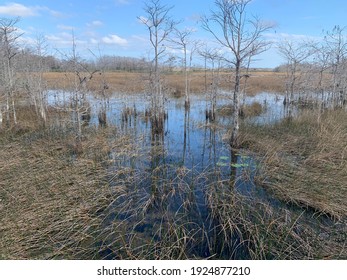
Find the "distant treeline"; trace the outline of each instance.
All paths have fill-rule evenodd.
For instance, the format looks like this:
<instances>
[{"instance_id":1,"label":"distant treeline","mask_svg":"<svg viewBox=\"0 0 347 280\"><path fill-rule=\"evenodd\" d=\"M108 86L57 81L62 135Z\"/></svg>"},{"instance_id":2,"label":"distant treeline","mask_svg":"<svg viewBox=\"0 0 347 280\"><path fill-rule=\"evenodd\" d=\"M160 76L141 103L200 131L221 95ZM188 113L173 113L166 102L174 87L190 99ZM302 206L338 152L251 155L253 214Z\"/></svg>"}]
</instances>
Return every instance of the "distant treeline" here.
<instances>
[{"instance_id":1,"label":"distant treeline","mask_svg":"<svg viewBox=\"0 0 347 280\"><path fill-rule=\"evenodd\" d=\"M142 58L127 57L106 55L101 57L94 60L80 60L79 63L87 69L95 69L107 71L119 71L136 72L149 71L151 63ZM51 72L59 72L68 71L71 67L71 61L67 59L60 59L56 57L51 55L43 56L39 56L33 53L29 50L21 50L15 57L15 63L16 67L19 71L23 71L28 68L32 69L36 65L40 64L44 71Z\"/></svg>"}]
</instances>

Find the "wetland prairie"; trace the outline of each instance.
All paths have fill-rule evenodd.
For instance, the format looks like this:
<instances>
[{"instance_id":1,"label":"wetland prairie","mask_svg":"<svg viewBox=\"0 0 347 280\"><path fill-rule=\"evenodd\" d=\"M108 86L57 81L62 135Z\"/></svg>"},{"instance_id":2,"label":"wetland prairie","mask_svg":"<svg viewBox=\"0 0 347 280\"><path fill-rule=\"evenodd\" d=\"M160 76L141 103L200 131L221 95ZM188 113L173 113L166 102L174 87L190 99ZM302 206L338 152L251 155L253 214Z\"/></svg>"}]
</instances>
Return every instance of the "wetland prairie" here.
<instances>
[{"instance_id":1,"label":"wetland prairie","mask_svg":"<svg viewBox=\"0 0 347 280\"><path fill-rule=\"evenodd\" d=\"M316 171L307 169L305 159L310 159L310 152L317 156L316 150L290 150L297 140L304 145L308 133L321 130L331 118L340 119L346 113L342 110L339 117L326 111L318 123L315 115L297 107L293 109L288 121L288 111L283 104L284 95L266 92L245 98L245 106L262 108L242 117L242 149L232 150L227 141L232 119L227 109L232 101L224 91L219 91L216 106L216 117L211 121L208 112L212 103L208 94L192 95L190 107L185 107L184 99L168 96L163 131L155 134L151 128L150 102L146 94L111 94L106 97L88 92L80 96L81 108L79 115L73 109L73 93L61 90L49 90L46 95L53 122L49 127L25 128L9 133L2 140L2 159L10 159L0 170L4 184L12 186L11 194L2 187L1 202L3 208L2 245L3 258L146 259L284 259L345 258L346 225L344 200L345 188L344 158L332 158L331 169L340 175L334 179L337 193L323 186L312 187L317 183L306 176L307 182L295 186L297 178L289 174L306 171L313 176ZM23 105L23 117L28 123L36 114L29 114L31 108ZM81 143L76 145L75 126L81 121ZM341 141L346 138L346 127L341 123L340 131ZM295 135L287 134L288 122L293 126ZM322 201L320 192L330 195L328 200ZM291 138L291 144L280 146ZM311 135L311 144L317 138Z\"/></svg>"}]
</instances>

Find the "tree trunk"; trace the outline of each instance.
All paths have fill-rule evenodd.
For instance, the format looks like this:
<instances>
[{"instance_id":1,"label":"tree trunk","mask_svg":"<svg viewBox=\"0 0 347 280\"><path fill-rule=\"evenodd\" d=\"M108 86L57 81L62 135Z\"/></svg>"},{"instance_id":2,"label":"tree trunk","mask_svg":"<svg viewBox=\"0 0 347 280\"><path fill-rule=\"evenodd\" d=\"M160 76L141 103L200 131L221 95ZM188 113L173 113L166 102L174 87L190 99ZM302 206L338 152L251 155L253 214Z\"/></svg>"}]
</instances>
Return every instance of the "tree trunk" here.
<instances>
[{"instance_id":1,"label":"tree trunk","mask_svg":"<svg viewBox=\"0 0 347 280\"><path fill-rule=\"evenodd\" d=\"M238 148L239 146L239 120L240 102L239 98L240 84L240 63L238 62L236 63L235 72L235 83L233 99L233 127L231 136L230 141L230 146L233 148Z\"/></svg>"},{"instance_id":2,"label":"tree trunk","mask_svg":"<svg viewBox=\"0 0 347 280\"><path fill-rule=\"evenodd\" d=\"M0 108L0 130L2 129L3 115L2 117L1 106Z\"/></svg>"},{"instance_id":3,"label":"tree trunk","mask_svg":"<svg viewBox=\"0 0 347 280\"><path fill-rule=\"evenodd\" d=\"M17 125L17 118L15 106L15 102L13 96L12 99L12 104L13 116L14 124Z\"/></svg>"}]
</instances>

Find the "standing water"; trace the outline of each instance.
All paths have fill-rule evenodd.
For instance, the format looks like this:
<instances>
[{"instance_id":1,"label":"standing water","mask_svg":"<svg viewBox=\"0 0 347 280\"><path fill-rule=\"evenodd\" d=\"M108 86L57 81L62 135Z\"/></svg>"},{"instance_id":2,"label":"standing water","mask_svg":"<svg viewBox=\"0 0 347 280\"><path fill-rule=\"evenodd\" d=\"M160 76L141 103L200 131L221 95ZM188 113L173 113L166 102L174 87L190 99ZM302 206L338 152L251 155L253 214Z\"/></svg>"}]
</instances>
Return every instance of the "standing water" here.
<instances>
[{"instance_id":1,"label":"standing water","mask_svg":"<svg viewBox=\"0 0 347 280\"><path fill-rule=\"evenodd\" d=\"M206 100L201 96L192 96L189 111L184 107L184 98L172 98L168 100L163 133L153 135L149 116L149 102L142 95L112 96L105 100L89 94L85 96L82 118L88 126L115 126L118 137L127 136L134 148L131 152L121 153L117 147L109 152L109 183L112 189L117 190L124 188L124 195L117 198L104 212L103 232L102 241L95 243L99 258L123 258L131 248L132 254L141 258L194 258L245 259L250 258L250 242L244 235L242 226L243 220L242 213L237 213L237 208L240 203L256 204L256 203L269 204L276 208L280 207L281 203L267 194L265 190L254 183L254 178L258 171L257 162L244 151L240 151L236 154L230 151L227 138L232 121L230 116L218 115L213 122L206 117ZM283 100L274 94L263 93L253 97L246 97L246 104L259 103L264 109L258 115L250 117L247 121L258 124L272 123L281 120L285 115ZM51 91L49 95L49 105L66 108L71 102L71 93ZM229 97L221 95L217 102L217 109L231 105ZM118 172L121 168L125 172Z\"/></svg>"}]
</instances>

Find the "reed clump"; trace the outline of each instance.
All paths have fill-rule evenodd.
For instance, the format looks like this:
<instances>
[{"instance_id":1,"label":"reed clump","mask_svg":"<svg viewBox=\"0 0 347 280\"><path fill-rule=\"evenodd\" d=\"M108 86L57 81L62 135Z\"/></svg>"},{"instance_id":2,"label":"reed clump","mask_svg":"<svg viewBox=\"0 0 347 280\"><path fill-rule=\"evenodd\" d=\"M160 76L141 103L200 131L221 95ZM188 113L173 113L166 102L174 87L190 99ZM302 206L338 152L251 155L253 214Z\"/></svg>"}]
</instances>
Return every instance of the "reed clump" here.
<instances>
[{"instance_id":1,"label":"reed clump","mask_svg":"<svg viewBox=\"0 0 347 280\"><path fill-rule=\"evenodd\" d=\"M239 114L242 118L253 117L261 115L266 109L261 103L257 102L253 102L249 104L242 104ZM233 114L233 105L231 104L227 104L229 105L224 105L217 109L217 113L222 116L232 116Z\"/></svg>"},{"instance_id":2,"label":"reed clump","mask_svg":"<svg viewBox=\"0 0 347 280\"><path fill-rule=\"evenodd\" d=\"M240 115L244 117L253 117L261 115L265 110L265 109L261 103L257 102L253 102L250 104L245 104L241 109Z\"/></svg>"}]
</instances>

